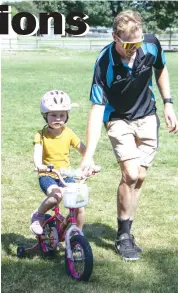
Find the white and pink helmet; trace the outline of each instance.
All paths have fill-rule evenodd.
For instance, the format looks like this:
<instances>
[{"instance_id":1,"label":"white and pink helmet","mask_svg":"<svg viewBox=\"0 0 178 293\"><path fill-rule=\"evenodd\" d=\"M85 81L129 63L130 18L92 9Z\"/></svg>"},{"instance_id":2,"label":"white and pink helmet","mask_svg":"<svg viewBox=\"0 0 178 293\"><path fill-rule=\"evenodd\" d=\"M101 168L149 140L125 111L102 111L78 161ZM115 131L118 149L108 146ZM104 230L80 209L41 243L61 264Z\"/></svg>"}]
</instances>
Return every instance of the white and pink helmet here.
<instances>
[{"instance_id":1,"label":"white and pink helmet","mask_svg":"<svg viewBox=\"0 0 178 293\"><path fill-rule=\"evenodd\" d=\"M57 111L70 111L71 109L71 101L69 96L64 92L60 90L53 90L45 93L40 102L40 109L41 113L43 116L48 113L50 112Z\"/></svg>"}]
</instances>

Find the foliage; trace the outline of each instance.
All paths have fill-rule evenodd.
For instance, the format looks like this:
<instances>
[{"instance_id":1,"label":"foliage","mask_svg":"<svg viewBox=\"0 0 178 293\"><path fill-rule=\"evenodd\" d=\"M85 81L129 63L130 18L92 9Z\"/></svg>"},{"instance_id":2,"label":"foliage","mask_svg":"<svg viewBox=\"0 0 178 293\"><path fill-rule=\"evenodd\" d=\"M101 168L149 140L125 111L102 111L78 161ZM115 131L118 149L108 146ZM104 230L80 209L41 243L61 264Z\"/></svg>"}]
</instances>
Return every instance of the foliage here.
<instances>
[{"instance_id":1,"label":"foliage","mask_svg":"<svg viewBox=\"0 0 178 293\"><path fill-rule=\"evenodd\" d=\"M36 6L37 5L34 5L32 1L22 1L20 2L3 2L3 5L8 5L12 7L12 15L13 15L19 12L27 12L33 14L37 16L38 14L38 10ZM13 13L13 11L15 12L16 10L16 13Z\"/></svg>"},{"instance_id":2,"label":"foliage","mask_svg":"<svg viewBox=\"0 0 178 293\"><path fill-rule=\"evenodd\" d=\"M113 19L116 15L116 14L125 9L135 9L139 11L142 15L145 23L145 30L152 32L158 32L168 27L178 26L177 18L178 19L178 1L95 1L97 2L91 1L33 1L37 6L40 11L44 11L48 12L55 11L59 11L62 13L68 13L71 11L78 11L85 12L89 17L89 24L93 26L99 25L100 26L111 26Z\"/></svg>"},{"instance_id":3,"label":"foliage","mask_svg":"<svg viewBox=\"0 0 178 293\"><path fill-rule=\"evenodd\" d=\"M40 12L62 12L66 17L68 13L73 12L83 12L89 16L88 23L91 26L103 26L112 27L113 18L122 10L129 9L138 10L142 15L144 22L144 31L149 32L158 33L167 28L178 27L178 1L134 1L136 0L128 1L73 1L39 1L33 0L32 2L28 1L16 2L4 2L3 4L8 4L17 9L17 11L24 11L32 13L36 15Z\"/></svg>"},{"instance_id":4,"label":"foliage","mask_svg":"<svg viewBox=\"0 0 178 293\"><path fill-rule=\"evenodd\" d=\"M123 5L123 9L128 9L128 8L136 10L138 10L141 14L143 18L145 26L145 30L151 32L156 33L154 32L159 32L162 30L164 30L169 27L178 27L178 2L176 1L131 1L124 4Z\"/></svg>"},{"instance_id":5,"label":"foliage","mask_svg":"<svg viewBox=\"0 0 178 293\"><path fill-rule=\"evenodd\" d=\"M110 1L98 1L94 2L92 1L33 1L34 3L37 7L39 11L52 12L57 11L62 13L66 15L71 12L82 12L88 15L89 17L88 23L92 26L100 25L101 26L111 26L112 22L112 12L110 8Z\"/></svg>"}]
</instances>

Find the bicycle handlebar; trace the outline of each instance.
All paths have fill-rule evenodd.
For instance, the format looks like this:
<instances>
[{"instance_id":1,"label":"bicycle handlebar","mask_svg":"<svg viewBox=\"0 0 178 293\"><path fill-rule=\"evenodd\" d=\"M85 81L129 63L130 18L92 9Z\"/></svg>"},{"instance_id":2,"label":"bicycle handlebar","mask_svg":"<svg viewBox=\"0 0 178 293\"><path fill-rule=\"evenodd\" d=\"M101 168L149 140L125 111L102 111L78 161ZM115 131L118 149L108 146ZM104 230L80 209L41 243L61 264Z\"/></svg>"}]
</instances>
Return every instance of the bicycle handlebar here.
<instances>
[{"instance_id":1,"label":"bicycle handlebar","mask_svg":"<svg viewBox=\"0 0 178 293\"><path fill-rule=\"evenodd\" d=\"M79 180L83 179L82 182L83 184L84 182L89 176L83 177L83 172L79 169L72 169L62 168L59 170L54 169L54 166L51 164L46 167L49 168L44 171L38 171L38 170L36 167L35 170L36 171L40 173L52 173L56 174L59 179L64 185L64 186L68 186L67 185L62 176L72 177ZM100 166L95 166L95 169L92 174L94 174L100 172L101 168Z\"/></svg>"}]
</instances>

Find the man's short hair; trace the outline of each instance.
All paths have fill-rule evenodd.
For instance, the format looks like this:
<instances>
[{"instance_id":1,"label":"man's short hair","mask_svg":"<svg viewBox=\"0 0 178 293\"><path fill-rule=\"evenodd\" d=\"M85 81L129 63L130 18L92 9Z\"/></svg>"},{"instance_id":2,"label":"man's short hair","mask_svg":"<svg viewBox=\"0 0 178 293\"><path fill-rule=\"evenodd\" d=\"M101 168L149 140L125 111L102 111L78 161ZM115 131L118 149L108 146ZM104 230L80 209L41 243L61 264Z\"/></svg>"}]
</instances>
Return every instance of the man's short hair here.
<instances>
[{"instance_id":1,"label":"man's short hair","mask_svg":"<svg viewBox=\"0 0 178 293\"><path fill-rule=\"evenodd\" d=\"M142 18L139 12L130 10L126 10L121 12L115 17L113 24L113 32L117 35L124 32L124 33L128 34L133 33L138 30L142 29Z\"/></svg>"}]
</instances>

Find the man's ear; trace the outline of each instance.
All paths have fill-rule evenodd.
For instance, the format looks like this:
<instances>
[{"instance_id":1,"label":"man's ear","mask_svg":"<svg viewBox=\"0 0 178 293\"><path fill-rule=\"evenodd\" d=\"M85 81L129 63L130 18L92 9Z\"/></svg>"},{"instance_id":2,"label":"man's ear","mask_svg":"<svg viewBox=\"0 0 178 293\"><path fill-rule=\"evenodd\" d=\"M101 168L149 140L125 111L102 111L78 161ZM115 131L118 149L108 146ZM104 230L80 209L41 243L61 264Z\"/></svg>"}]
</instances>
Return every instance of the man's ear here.
<instances>
[{"instance_id":1,"label":"man's ear","mask_svg":"<svg viewBox=\"0 0 178 293\"><path fill-rule=\"evenodd\" d=\"M116 38L114 32L112 32L112 36L114 41L116 41Z\"/></svg>"}]
</instances>

